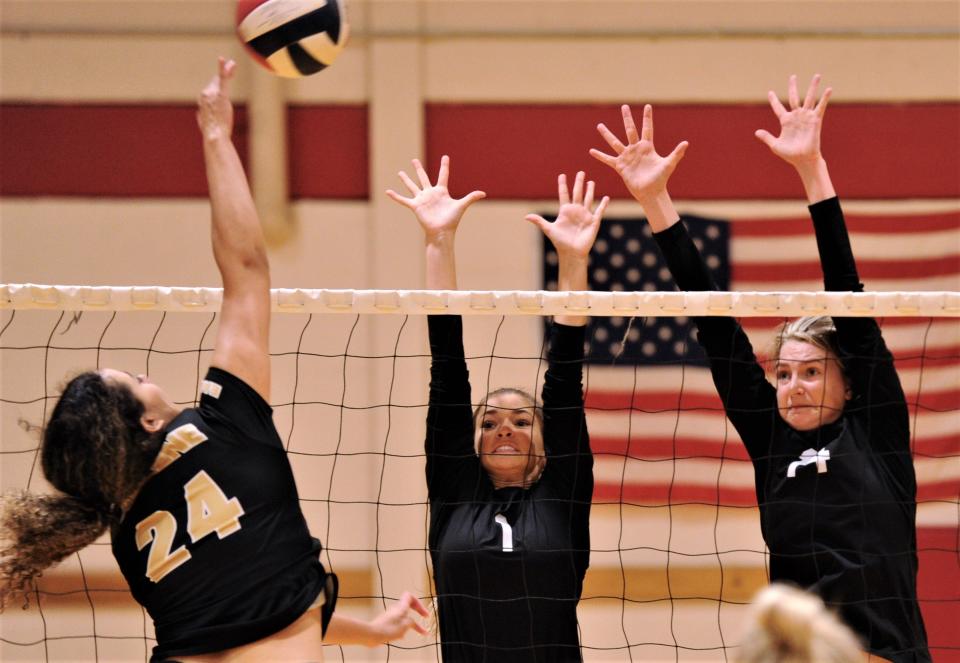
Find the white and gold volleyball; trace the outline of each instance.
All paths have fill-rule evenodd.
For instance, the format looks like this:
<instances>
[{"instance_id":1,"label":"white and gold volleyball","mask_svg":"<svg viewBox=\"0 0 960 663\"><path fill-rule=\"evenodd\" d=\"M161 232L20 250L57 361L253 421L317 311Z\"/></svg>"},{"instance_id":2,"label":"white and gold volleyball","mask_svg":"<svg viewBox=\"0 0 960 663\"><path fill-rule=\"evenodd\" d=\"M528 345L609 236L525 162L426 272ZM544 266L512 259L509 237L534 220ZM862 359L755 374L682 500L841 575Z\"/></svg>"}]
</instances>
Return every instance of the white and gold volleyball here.
<instances>
[{"instance_id":1,"label":"white and gold volleyball","mask_svg":"<svg viewBox=\"0 0 960 663\"><path fill-rule=\"evenodd\" d=\"M346 14L346 0L237 0L237 32L241 40L259 62L272 72L282 77L297 78L317 73L331 65L343 49L348 39L349 29Z\"/></svg>"}]
</instances>

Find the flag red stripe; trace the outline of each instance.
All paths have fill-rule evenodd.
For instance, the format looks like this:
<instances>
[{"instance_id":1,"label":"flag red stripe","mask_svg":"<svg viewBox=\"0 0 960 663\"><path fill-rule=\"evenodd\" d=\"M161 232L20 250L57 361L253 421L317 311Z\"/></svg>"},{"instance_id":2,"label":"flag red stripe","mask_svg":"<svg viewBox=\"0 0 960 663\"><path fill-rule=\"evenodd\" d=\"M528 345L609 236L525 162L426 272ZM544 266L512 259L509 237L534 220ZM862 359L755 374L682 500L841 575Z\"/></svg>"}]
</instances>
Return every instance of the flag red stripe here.
<instances>
[{"instance_id":1,"label":"flag red stripe","mask_svg":"<svg viewBox=\"0 0 960 663\"><path fill-rule=\"evenodd\" d=\"M957 433L939 436L924 437L914 440L913 445L913 451L916 456L929 457L955 457L960 458L960 432Z\"/></svg>"},{"instance_id":2,"label":"flag red stripe","mask_svg":"<svg viewBox=\"0 0 960 663\"><path fill-rule=\"evenodd\" d=\"M288 140L290 187L292 198L308 198L367 199L369 194L369 167L368 158L369 146L367 109L365 105L337 105L333 106L297 106L288 108L289 136Z\"/></svg>"},{"instance_id":3,"label":"flag red stripe","mask_svg":"<svg viewBox=\"0 0 960 663\"><path fill-rule=\"evenodd\" d=\"M6 168L0 186L2 195L204 196L206 187L192 104L7 104L0 105L0 161L17 166ZM484 189L490 197L514 199L555 198L555 174L544 172L544 164L563 164L567 170L585 169L598 183L598 191L617 196L626 194L618 177L588 156L588 148L605 146L594 129L599 120L615 127L620 124L618 105L496 105L428 104L425 110L427 155L432 169L442 153L450 153L459 165L454 170L453 190ZM959 103L933 103L832 105L823 140L831 145L831 169L843 198L952 198L960 195L960 164L955 147L960 141ZM803 195L795 174L750 136L761 125L774 129L775 119L764 103L745 105L664 105L658 108L658 139L665 145L689 138L694 146L671 181L672 192L679 197L694 199L794 199ZM293 197L342 198L368 197L368 131L365 105L308 105L290 107L291 193ZM893 221L910 233L930 222L936 229L944 226L918 217L916 224ZM237 139L243 149L246 131L242 106L238 112ZM869 217L864 227L894 232L880 217ZM715 154L732 154L733 161L718 167ZM884 141L863 141L868 135L884 135ZM709 150L695 150L697 145L711 145Z\"/></svg>"},{"instance_id":4,"label":"flag red stripe","mask_svg":"<svg viewBox=\"0 0 960 663\"><path fill-rule=\"evenodd\" d=\"M725 486L705 486L681 484L674 484L671 490L670 484L647 484L631 483L625 484L600 482L595 485L593 501L597 503L608 503L629 502L657 505L688 503L700 503L710 505L751 507L757 504L754 488L732 488Z\"/></svg>"},{"instance_id":5,"label":"flag red stripe","mask_svg":"<svg viewBox=\"0 0 960 663\"><path fill-rule=\"evenodd\" d=\"M902 213L885 216L850 214L845 214L845 220L848 230L852 233L888 234L900 236L920 233L955 230L960 229L960 211L939 213L907 214ZM785 238L791 236L811 237L813 228L809 218L798 217L786 219L774 218L770 219L732 220L730 226L732 236L738 238L761 237L776 237Z\"/></svg>"},{"instance_id":6,"label":"flag red stripe","mask_svg":"<svg viewBox=\"0 0 960 663\"><path fill-rule=\"evenodd\" d=\"M590 410L625 413L631 411L643 413L680 411L689 412L723 412L722 402L716 393L707 393L696 391L684 392L678 400L678 394L672 391L658 392L605 391L591 390L587 395L585 401L589 415ZM916 392L906 394L909 408L913 413L919 404L924 410L939 411L960 410L960 389L953 389L938 391L921 390L918 400Z\"/></svg>"},{"instance_id":7,"label":"flag red stripe","mask_svg":"<svg viewBox=\"0 0 960 663\"><path fill-rule=\"evenodd\" d=\"M862 280L885 278L906 279L960 274L960 254L940 257L911 260L857 260L858 272ZM783 282L822 279L823 272L820 263L811 261L795 262L780 261L767 263L739 261L731 264L731 278L733 282L757 282L770 281Z\"/></svg>"},{"instance_id":8,"label":"flag red stripe","mask_svg":"<svg viewBox=\"0 0 960 663\"><path fill-rule=\"evenodd\" d=\"M628 455L626 437L603 437L591 436L590 443L591 449L597 457L604 455L622 457L629 455L630 458L642 460L661 460L673 458L690 458L721 459L735 461L749 461L749 456L735 432L731 434L731 438L724 444L722 439L651 437L645 437L635 432L631 437ZM916 457L929 458L943 458L956 457L960 460L960 433L933 437L923 437L913 441L912 448Z\"/></svg>"},{"instance_id":9,"label":"flag red stripe","mask_svg":"<svg viewBox=\"0 0 960 663\"><path fill-rule=\"evenodd\" d=\"M948 501L956 504L960 498L960 479L952 479L945 481L919 483L917 489L917 502L932 501Z\"/></svg>"},{"instance_id":10,"label":"flag red stripe","mask_svg":"<svg viewBox=\"0 0 960 663\"><path fill-rule=\"evenodd\" d=\"M0 195L18 196L207 197L207 187L200 139L193 105L57 105L5 104L0 105L0 161L5 165L0 184ZM368 198L368 150L366 109L365 105L291 107L289 111L290 189L292 198ZM242 159L246 159L248 126L244 106L236 107L235 140Z\"/></svg>"},{"instance_id":11,"label":"flag red stripe","mask_svg":"<svg viewBox=\"0 0 960 663\"><path fill-rule=\"evenodd\" d=\"M429 170L435 169L442 154L449 154L454 162L452 185L455 196L479 188L495 199L553 199L556 195L556 173L545 166L571 172L584 169L597 183L597 192L623 198L627 194L618 176L587 155L590 148L609 149L595 129L599 121L623 133L619 105L505 104L457 104L429 103L425 110L426 146ZM831 174L844 199L952 198L960 195L960 164L955 147L960 143L959 103L947 102L891 104L832 104L823 131L824 144L829 145ZM771 154L752 134L761 127L775 132L777 121L762 97L756 104L661 104L657 106L657 143L668 150L682 139L690 140L691 148L670 182L673 196L688 199L794 199L802 197L802 187L792 169Z\"/></svg>"},{"instance_id":12,"label":"flag red stripe","mask_svg":"<svg viewBox=\"0 0 960 663\"><path fill-rule=\"evenodd\" d=\"M671 484L656 484L600 482L595 485L593 501L597 503L606 503L629 502L657 505L688 503L699 503L718 506L736 506L749 507L757 505L755 490L751 488L732 488L724 485L708 486L674 483L671 490ZM960 479L948 481L922 484L918 486L917 503L944 501L956 502L960 491Z\"/></svg>"}]
</instances>

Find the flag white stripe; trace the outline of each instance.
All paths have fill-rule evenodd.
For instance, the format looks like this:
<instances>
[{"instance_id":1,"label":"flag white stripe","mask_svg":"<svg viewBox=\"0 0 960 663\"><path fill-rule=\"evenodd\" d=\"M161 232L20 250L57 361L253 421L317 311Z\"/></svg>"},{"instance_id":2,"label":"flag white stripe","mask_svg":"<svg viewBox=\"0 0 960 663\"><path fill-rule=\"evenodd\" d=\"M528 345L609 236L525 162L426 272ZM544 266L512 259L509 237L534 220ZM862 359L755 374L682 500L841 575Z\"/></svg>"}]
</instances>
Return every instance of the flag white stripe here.
<instances>
[{"instance_id":1,"label":"flag white stripe","mask_svg":"<svg viewBox=\"0 0 960 663\"><path fill-rule=\"evenodd\" d=\"M953 256L960 262L960 228L947 230L904 235L851 232L851 243L857 260L923 260ZM734 235L730 249L730 260L732 264L768 263L774 261L818 263L819 257L813 232L808 232L802 235L786 235L774 237L739 237Z\"/></svg>"},{"instance_id":2,"label":"flag white stripe","mask_svg":"<svg viewBox=\"0 0 960 663\"><path fill-rule=\"evenodd\" d=\"M884 278L861 278L865 285L867 290L888 292L903 291L955 291L960 290L960 270L958 273L939 276L907 279ZM739 291L817 291L823 289L823 279L780 281L766 280L760 281L738 280L731 284L731 289Z\"/></svg>"},{"instance_id":3,"label":"flag white stripe","mask_svg":"<svg viewBox=\"0 0 960 663\"><path fill-rule=\"evenodd\" d=\"M680 411L652 412L616 410L610 411L590 409L587 414L590 435L594 438L613 438L626 439L628 434L634 441L634 453L643 453L643 440L654 438L681 438L714 442L719 446L726 439L727 443L741 444L739 436L723 411ZM924 411L910 417L910 423L915 439L931 438L957 434L957 411L943 412ZM642 400L638 399L637 404L642 408Z\"/></svg>"},{"instance_id":4,"label":"flag white stripe","mask_svg":"<svg viewBox=\"0 0 960 663\"><path fill-rule=\"evenodd\" d=\"M613 456L600 456L595 461L594 474L595 482L604 484L663 485L715 486L719 484L730 489L754 489L754 474L752 464L748 461L693 458L650 460L627 459ZM914 463L918 484L928 484L960 480L960 462L955 458L916 458Z\"/></svg>"}]
</instances>

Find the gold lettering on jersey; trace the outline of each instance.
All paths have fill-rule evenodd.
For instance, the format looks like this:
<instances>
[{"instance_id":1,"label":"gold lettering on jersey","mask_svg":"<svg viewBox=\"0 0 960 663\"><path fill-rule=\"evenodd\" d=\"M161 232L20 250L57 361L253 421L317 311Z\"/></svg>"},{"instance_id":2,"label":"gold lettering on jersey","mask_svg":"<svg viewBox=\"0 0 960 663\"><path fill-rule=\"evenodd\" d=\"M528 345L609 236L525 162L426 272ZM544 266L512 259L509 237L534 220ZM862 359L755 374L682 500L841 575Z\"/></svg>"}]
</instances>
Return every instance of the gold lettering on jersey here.
<instances>
[{"instance_id":1,"label":"gold lettering on jersey","mask_svg":"<svg viewBox=\"0 0 960 663\"><path fill-rule=\"evenodd\" d=\"M221 489L205 471L199 471L184 487L188 515L187 530L193 543L214 532L222 539L241 529L239 519L245 512L236 497L228 499Z\"/></svg>"},{"instance_id":2,"label":"gold lettering on jersey","mask_svg":"<svg viewBox=\"0 0 960 663\"><path fill-rule=\"evenodd\" d=\"M159 453L152 466L153 473L159 472L178 459L184 454L208 439L194 424L185 424L168 433Z\"/></svg>"},{"instance_id":3,"label":"gold lettering on jersey","mask_svg":"<svg viewBox=\"0 0 960 663\"><path fill-rule=\"evenodd\" d=\"M173 515L167 511L157 511L136 524L136 543L139 551L152 543L148 556L146 571L146 575L152 582L157 583L164 577L190 559L192 554L183 546L171 551L177 528L177 524Z\"/></svg>"},{"instance_id":4,"label":"gold lettering on jersey","mask_svg":"<svg viewBox=\"0 0 960 663\"><path fill-rule=\"evenodd\" d=\"M236 497L228 499L222 490L206 472L201 470L183 486L187 510L187 531L193 543L215 531L220 540L242 529L239 518L246 513ZM136 539L137 549L142 550L150 544L145 575L155 583L192 558L185 545L171 551L178 528L177 520L169 511L158 510L136 524Z\"/></svg>"}]
</instances>

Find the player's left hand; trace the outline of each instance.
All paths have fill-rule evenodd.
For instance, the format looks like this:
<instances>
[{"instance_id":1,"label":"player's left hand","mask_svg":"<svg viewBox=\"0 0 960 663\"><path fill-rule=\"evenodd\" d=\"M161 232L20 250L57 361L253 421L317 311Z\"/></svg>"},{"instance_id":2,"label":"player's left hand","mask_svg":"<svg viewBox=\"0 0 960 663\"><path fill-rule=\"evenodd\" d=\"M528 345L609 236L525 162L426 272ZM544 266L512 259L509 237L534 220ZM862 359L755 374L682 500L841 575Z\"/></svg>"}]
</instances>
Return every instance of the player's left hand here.
<instances>
[{"instance_id":1,"label":"player's left hand","mask_svg":"<svg viewBox=\"0 0 960 663\"><path fill-rule=\"evenodd\" d=\"M424 617L429 617L429 613L420 600L410 592L404 592L400 599L371 622L382 644L401 638L411 629L422 635L428 635L428 630L417 620L417 615Z\"/></svg>"}]
</instances>

